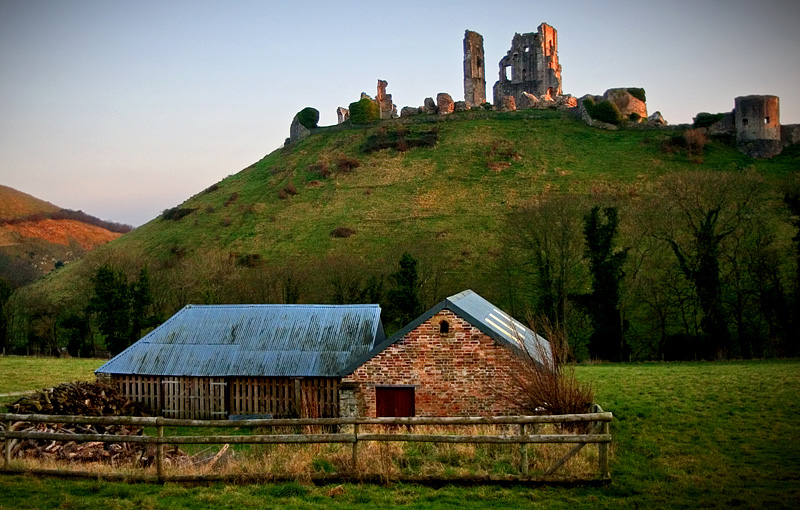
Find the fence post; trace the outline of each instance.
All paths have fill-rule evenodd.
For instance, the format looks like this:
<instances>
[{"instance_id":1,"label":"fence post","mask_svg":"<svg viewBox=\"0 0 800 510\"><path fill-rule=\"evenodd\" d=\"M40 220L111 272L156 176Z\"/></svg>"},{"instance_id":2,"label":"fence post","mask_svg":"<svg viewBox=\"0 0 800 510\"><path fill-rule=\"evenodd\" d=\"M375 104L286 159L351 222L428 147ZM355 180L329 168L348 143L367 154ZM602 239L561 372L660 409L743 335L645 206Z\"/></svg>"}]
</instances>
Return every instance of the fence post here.
<instances>
[{"instance_id":1,"label":"fence post","mask_svg":"<svg viewBox=\"0 0 800 510\"><path fill-rule=\"evenodd\" d=\"M352 471L354 475L357 473L357 462L358 442L358 438L359 424L355 423L353 427L354 442L352 448L352 462L351 460Z\"/></svg>"},{"instance_id":2,"label":"fence post","mask_svg":"<svg viewBox=\"0 0 800 510\"><path fill-rule=\"evenodd\" d=\"M603 442L605 443L598 443L599 465L600 476L604 479L609 477L608 457L608 453L609 443ZM601 434L609 434L609 422L602 422L601 430Z\"/></svg>"},{"instance_id":3,"label":"fence post","mask_svg":"<svg viewBox=\"0 0 800 510\"><path fill-rule=\"evenodd\" d=\"M156 458L157 478L159 482L163 482L163 476L164 478L163 469L164 447L163 441L164 433L164 427L162 424L162 417L156 417L157 432L156 447Z\"/></svg>"},{"instance_id":4,"label":"fence post","mask_svg":"<svg viewBox=\"0 0 800 510\"><path fill-rule=\"evenodd\" d=\"M520 443L520 470L522 476L528 476L529 472L528 452L527 443ZM523 437L526 433L526 425L522 422L519 427L519 435Z\"/></svg>"},{"instance_id":5,"label":"fence post","mask_svg":"<svg viewBox=\"0 0 800 510\"><path fill-rule=\"evenodd\" d=\"M4 439L4 470L10 470L11 454L11 440L8 436L8 434L11 430L12 421L7 421L5 424L5 429L6 435Z\"/></svg>"}]
</instances>

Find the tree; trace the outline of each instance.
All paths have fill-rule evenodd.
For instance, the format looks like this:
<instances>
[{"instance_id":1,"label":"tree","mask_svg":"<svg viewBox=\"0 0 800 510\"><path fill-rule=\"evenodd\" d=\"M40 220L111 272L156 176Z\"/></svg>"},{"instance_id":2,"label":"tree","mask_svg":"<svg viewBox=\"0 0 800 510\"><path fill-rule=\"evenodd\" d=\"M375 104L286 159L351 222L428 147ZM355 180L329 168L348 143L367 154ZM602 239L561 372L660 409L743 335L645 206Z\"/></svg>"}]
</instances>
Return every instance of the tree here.
<instances>
[{"instance_id":1,"label":"tree","mask_svg":"<svg viewBox=\"0 0 800 510\"><path fill-rule=\"evenodd\" d=\"M402 325L406 325L422 313L422 305L418 293L418 284L417 261L407 252L401 256L399 263L399 270L393 273L389 277L394 286L387 292L388 310L392 316L391 322L396 322Z\"/></svg>"},{"instance_id":2,"label":"tree","mask_svg":"<svg viewBox=\"0 0 800 510\"><path fill-rule=\"evenodd\" d=\"M131 344L140 338L142 330L158 325L162 321L159 315L153 311L153 297L151 291L149 273L147 268L142 268L139 273L138 278L134 283L130 285L131 303L131 326L129 338Z\"/></svg>"},{"instance_id":3,"label":"tree","mask_svg":"<svg viewBox=\"0 0 800 510\"><path fill-rule=\"evenodd\" d=\"M723 285L720 262L724 242L731 236L745 234L745 227L763 191L760 180L756 175L715 172L692 172L669 175L661 182L660 191L665 200L663 215L670 220L663 225L659 235L667 244L674 255L679 269L692 286L702 312L700 323L702 341L699 351L703 357L727 356L732 346L728 322L723 305Z\"/></svg>"},{"instance_id":4,"label":"tree","mask_svg":"<svg viewBox=\"0 0 800 510\"><path fill-rule=\"evenodd\" d=\"M627 257L628 249L619 249L615 246L619 227L618 209L614 207L606 207L601 210L599 206L594 206L584 218L585 256L588 260L592 283L592 293L581 296L580 301L586 308L590 316L593 330L589 345L590 355L597 358L615 361L620 361L624 347L620 303L621 282L624 276L623 265Z\"/></svg>"},{"instance_id":5,"label":"tree","mask_svg":"<svg viewBox=\"0 0 800 510\"><path fill-rule=\"evenodd\" d=\"M506 285L513 289L524 286L529 292L535 315L545 317L548 323L565 339L569 339L568 330L569 296L579 292L583 278L584 268L581 263L582 251L582 241L580 233L581 215L581 203L577 196L569 195L549 195L520 209L509 215L504 236L503 271L510 278L527 275L532 278L532 282L521 285L519 281L507 281ZM524 275L516 275L520 270Z\"/></svg>"},{"instance_id":6,"label":"tree","mask_svg":"<svg viewBox=\"0 0 800 510\"><path fill-rule=\"evenodd\" d=\"M104 335L107 348L112 355L116 355L130 345L131 320L131 310L130 299L131 291L124 273L108 265L99 267L92 279L94 286L94 293L90 299L87 310L90 313L96 313L98 318L99 330Z\"/></svg>"},{"instance_id":7,"label":"tree","mask_svg":"<svg viewBox=\"0 0 800 510\"><path fill-rule=\"evenodd\" d=\"M5 310L5 304L9 299L13 291L13 286L4 279L0 277L0 354L4 354L8 343L8 322Z\"/></svg>"}]
</instances>

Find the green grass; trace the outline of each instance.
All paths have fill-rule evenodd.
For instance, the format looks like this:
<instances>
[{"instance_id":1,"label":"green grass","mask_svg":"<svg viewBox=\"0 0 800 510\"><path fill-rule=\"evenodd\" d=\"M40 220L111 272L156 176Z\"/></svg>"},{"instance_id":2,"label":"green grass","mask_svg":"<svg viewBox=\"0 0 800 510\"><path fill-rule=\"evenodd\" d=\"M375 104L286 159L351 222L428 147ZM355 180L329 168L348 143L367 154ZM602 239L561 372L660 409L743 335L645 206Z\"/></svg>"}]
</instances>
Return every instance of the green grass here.
<instances>
[{"instance_id":1,"label":"green grass","mask_svg":"<svg viewBox=\"0 0 800 510\"><path fill-rule=\"evenodd\" d=\"M0 356L0 395L35 390L52 387L61 383L78 380L95 380L94 371L107 360L72 358L64 359L15 356ZM0 405L16 400L19 397L0 397Z\"/></svg>"},{"instance_id":2,"label":"green grass","mask_svg":"<svg viewBox=\"0 0 800 510\"><path fill-rule=\"evenodd\" d=\"M344 494L332 497L326 496L331 487L300 486L296 484L236 485L225 484L191 487L175 485L137 485L92 481L77 481L17 476L0 476L0 509L57 508L83 509L128 508L257 508L316 509L401 507L410 509L471 508L795 508L800 498L800 443L797 432L800 426L800 360L709 363L630 364L578 366L578 376L595 384L600 405L616 415L611 429L615 439L611 466L613 481L606 486L544 487L533 488L484 486L431 488L400 484L381 486L344 484Z\"/></svg>"}]
</instances>

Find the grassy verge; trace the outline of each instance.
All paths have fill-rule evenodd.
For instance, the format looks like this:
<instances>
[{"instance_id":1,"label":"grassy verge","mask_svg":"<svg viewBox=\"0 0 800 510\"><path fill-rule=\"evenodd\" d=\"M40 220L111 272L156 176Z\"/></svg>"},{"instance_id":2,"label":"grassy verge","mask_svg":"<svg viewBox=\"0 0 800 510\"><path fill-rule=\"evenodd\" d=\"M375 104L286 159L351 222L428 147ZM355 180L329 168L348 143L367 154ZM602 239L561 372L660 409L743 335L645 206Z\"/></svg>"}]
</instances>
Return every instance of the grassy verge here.
<instances>
[{"instance_id":1,"label":"grassy verge","mask_svg":"<svg viewBox=\"0 0 800 510\"><path fill-rule=\"evenodd\" d=\"M180 486L133 485L92 481L76 481L16 476L0 476L0 509L24 508L287 508L357 508L396 507L413 509L447 508L794 508L800 497L800 443L796 432L800 424L800 360L708 363L636 364L579 366L577 375L596 384L599 403L617 416L612 428L615 439L611 483L603 487L495 487L491 486L430 488L397 484L382 486L344 485L340 490L296 484Z\"/></svg>"}]
</instances>

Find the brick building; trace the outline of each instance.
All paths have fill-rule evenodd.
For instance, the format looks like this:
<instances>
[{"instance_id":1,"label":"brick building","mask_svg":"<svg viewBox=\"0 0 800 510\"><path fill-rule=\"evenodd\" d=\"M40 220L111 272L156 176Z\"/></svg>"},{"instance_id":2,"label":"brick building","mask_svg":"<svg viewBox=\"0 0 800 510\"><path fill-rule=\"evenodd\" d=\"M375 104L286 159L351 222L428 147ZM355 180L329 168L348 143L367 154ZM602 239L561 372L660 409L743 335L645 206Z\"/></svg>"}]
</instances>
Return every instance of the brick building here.
<instances>
[{"instance_id":1,"label":"brick building","mask_svg":"<svg viewBox=\"0 0 800 510\"><path fill-rule=\"evenodd\" d=\"M538 360L550 353L549 343L472 291L468 290L445 299L391 337L375 346L368 354L357 360L344 370L339 390L341 416L470 416L514 414L515 410L500 394L509 388L511 374L523 350Z\"/></svg>"}]
</instances>

